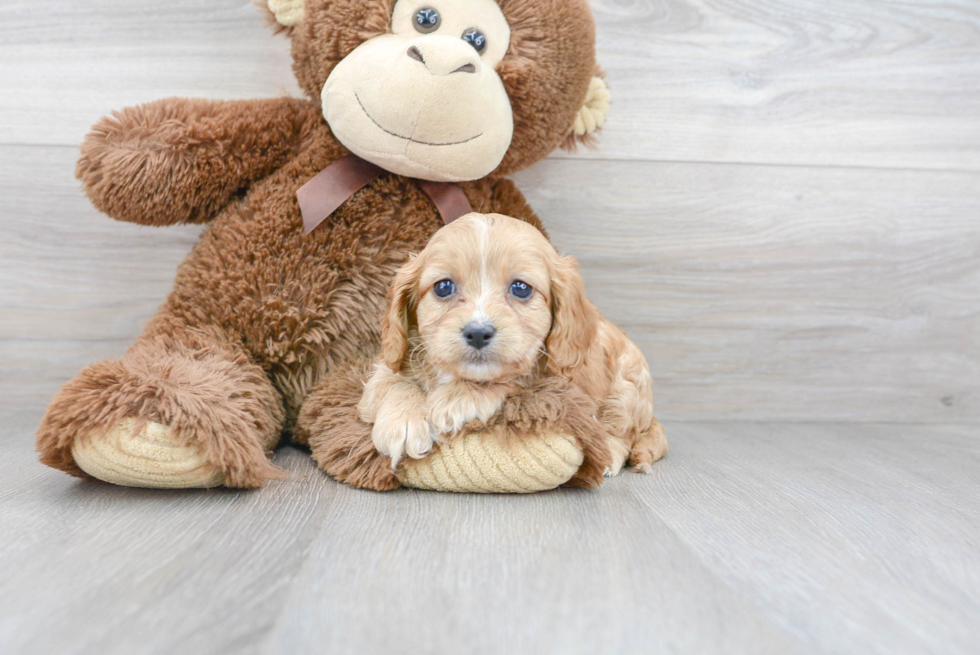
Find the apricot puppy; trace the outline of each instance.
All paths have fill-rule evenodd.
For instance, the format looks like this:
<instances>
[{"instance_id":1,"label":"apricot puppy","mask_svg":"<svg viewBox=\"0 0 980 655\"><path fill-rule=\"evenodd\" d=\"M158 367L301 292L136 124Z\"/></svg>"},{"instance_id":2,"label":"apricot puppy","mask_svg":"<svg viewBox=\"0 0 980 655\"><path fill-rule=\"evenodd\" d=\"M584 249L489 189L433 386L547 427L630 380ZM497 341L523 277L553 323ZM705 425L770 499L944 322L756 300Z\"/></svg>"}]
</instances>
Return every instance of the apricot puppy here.
<instances>
[{"instance_id":1,"label":"apricot puppy","mask_svg":"<svg viewBox=\"0 0 980 655\"><path fill-rule=\"evenodd\" d=\"M536 228L522 221L498 214L484 215L470 213L436 232L423 251L400 268L389 291L389 308L383 320L381 354L358 407L361 420L371 424L374 447L391 458L393 467L403 455L421 459L436 441L446 440L466 426L484 424L499 411L505 398L542 376L560 376L571 380L598 402L598 419L606 431L612 465L606 473L617 475L627 461L637 470L645 471L668 451L662 426L654 419L650 372L642 353L619 328L604 319L585 295L584 283L573 258L560 255Z\"/></svg>"}]
</instances>

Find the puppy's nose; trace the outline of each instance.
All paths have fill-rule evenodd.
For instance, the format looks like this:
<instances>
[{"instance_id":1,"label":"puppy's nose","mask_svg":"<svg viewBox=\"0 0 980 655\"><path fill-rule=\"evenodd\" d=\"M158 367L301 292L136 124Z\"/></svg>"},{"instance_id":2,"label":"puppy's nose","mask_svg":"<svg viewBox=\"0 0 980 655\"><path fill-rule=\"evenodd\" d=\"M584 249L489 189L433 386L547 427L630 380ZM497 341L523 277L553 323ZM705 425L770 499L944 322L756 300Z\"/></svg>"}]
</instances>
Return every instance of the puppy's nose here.
<instances>
[{"instance_id":1,"label":"puppy's nose","mask_svg":"<svg viewBox=\"0 0 980 655\"><path fill-rule=\"evenodd\" d=\"M463 331L463 335L469 346L479 350L485 347L491 340L495 333L494 327L482 324L468 324Z\"/></svg>"}]
</instances>

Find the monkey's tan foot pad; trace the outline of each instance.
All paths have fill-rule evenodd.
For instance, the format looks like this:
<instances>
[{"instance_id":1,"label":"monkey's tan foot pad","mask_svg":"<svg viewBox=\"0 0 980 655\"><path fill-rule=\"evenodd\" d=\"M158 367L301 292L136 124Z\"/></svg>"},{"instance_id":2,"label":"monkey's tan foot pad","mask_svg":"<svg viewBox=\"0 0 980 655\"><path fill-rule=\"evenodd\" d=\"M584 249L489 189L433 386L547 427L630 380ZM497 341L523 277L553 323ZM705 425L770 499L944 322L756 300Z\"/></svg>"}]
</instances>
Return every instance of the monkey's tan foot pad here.
<instances>
[{"instance_id":1,"label":"monkey's tan foot pad","mask_svg":"<svg viewBox=\"0 0 980 655\"><path fill-rule=\"evenodd\" d=\"M124 419L100 437L78 438L72 448L72 455L77 465L88 474L100 480L122 486L171 489L186 488L207 488L221 486L224 481L224 473L205 461L203 450L199 446L183 444L174 439L168 427L157 423L148 422L138 431L136 419Z\"/></svg>"},{"instance_id":2,"label":"monkey's tan foot pad","mask_svg":"<svg viewBox=\"0 0 980 655\"><path fill-rule=\"evenodd\" d=\"M508 440L481 433L471 433L458 436L443 444L423 459L415 460L403 459L395 476L404 486L437 491L485 493L529 493L557 488L568 481L576 474L584 459L583 451L571 435L548 432L527 438Z\"/></svg>"}]
</instances>

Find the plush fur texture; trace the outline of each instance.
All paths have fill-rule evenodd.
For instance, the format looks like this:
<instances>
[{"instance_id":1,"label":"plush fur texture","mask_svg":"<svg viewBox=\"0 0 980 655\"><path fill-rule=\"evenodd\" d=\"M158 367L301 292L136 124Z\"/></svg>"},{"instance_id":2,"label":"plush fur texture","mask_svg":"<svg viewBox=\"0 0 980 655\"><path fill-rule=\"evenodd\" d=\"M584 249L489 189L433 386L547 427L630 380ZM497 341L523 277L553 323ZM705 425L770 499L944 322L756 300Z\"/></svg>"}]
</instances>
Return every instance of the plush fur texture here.
<instances>
[{"instance_id":1,"label":"plush fur texture","mask_svg":"<svg viewBox=\"0 0 980 655\"><path fill-rule=\"evenodd\" d=\"M269 100L215 101L194 99L167 99L121 110L95 125L84 141L76 171L94 205L102 211L119 220L157 226L208 221L255 180L265 177L295 156L300 145L309 139L321 119L315 109L303 100L282 98Z\"/></svg>"},{"instance_id":2,"label":"plush fur texture","mask_svg":"<svg viewBox=\"0 0 980 655\"><path fill-rule=\"evenodd\" d=\"M370 359L356 364L343 366L326 376L323 382L305 403L298 422L295 439L299 443L308 445L317 464L326 472L339 481L357 487L383 491L392 490L400 486L389 459L381 455L373 446L369 426L358 420L357 406L361 398L370 365Z\"/></svg>"},{"instance_id":3,"label":"plush fur texture","mask_svg":"<svg viewBox=\"0 0 980 655\"><path fill-rule=\"evenodd\" d=\"M304 232L295 191L347 151L336 141L320 112L319 93L334 64L366 39L389 29L391 0L309 0L303 21L291 29L295 74L309 98L250 101L163 100L124 110L99 122L85 140L76 172L93 204L115 219L156 226L190 222L209 223L196 246L179 268L172 292L121 361L96 363L64 386L52 401L36 435L42 461L74 475L83 475L69 455L74 438L96 439L114 422L126 417L165 423L181 440L202 445L211 462L226 471L229 487L255 487L278 474L264 456L301 415L308 416L306 438L314 442L315 407L324 406L331 394L326 375L352 362L374 358L380 345L379 320L386 306L385 293L393 274L441 225L438 212L415 180L386 173L359 192L308 236ZM515 120L514 142L492 176L461 185L475 211L506 213L542 227L513 183L501 177L537 162L565 140L587 90L594 66L593 23L585 0L502 0L500 4L512 28L511 47L498 69L511 99Z\"/></svg>"},{"instance_id":4,"label":"plush fur texture","mask_svg":"<svg viewBox=\"0 0 980 655\"><path fill-rule=\"evenodd\" d=\"M188 332L175 332L179 341L161 330L155 337L143 339L120 361L105 361L89 366L61 390L43 419L38 434L38 447L42 454L42 462L78 476L84 475L71 458L71 445L74 439L97 438L126 418L137 418L136 431L148 420L169 427L180 442L201 444L207 462L225 471L228 486L245 487L260 486L266 479L283 476L266 457L279 440L285 414L281 397L261 368L253 364L241 348L235 348L213 329L190 338Z\"/></svg>"}]
</instances>

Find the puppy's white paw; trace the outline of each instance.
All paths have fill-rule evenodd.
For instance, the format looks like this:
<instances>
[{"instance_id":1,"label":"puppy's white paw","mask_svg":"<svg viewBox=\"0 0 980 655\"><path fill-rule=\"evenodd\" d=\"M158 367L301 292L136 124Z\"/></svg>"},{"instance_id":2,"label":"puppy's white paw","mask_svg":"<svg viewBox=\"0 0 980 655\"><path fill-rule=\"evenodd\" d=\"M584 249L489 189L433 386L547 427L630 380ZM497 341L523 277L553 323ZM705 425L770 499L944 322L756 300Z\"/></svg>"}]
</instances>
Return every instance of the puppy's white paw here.
<instances>
[{"instance_id":1,"label":"puppy's white paw","mask_svg":"<svg viewBox=\"0 0 980 655\"><path fill-rule=\"evenodd\" d=\"M372 441L378 451L391 457L393 469L404 454L415 459L423 458L433 446L433 434L431 426L420 407L419 411L403 412L380 410L372 428Z\"/></svg>"},{"instance_id":2,"label":"puppy's white paw","mask_svg":"<svg viewBox=\"0 0 980 655\"><path fill-rule=\"evenodd\" d=\"M455 434L472 421L486 423L499 411L503 399L484 393L440 393L441 388L430 395L428 406L428 419L437 435L450 435Z\"/></svg>"}]
</instances>

